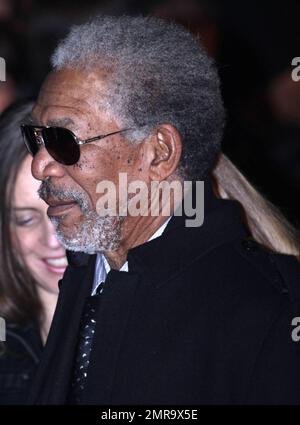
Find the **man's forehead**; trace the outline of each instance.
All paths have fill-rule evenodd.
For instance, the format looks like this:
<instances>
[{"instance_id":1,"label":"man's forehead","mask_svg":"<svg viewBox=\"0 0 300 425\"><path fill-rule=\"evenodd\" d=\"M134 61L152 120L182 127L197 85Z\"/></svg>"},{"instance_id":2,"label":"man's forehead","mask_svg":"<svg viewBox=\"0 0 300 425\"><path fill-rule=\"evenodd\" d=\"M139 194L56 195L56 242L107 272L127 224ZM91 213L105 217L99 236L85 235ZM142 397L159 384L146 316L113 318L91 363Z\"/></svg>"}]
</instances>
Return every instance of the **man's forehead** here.
<instances>
[{"instance_id":1,"label":"man's forehead","mask_svg":"<svg viewBox=\"0 0 300 425\"><path fill-rule=\"evenodd\" d=\"M72 93L78 91L88 92L93 93L95 89L98 91L106 91L109 78L108 73L100 70L92 70L88 71L73 69L61 69L63 70L54 71L50 72L47 77L41 88L40 95L42 95L44 91L52 93L53 92L59 94L63 93L64 95L66 89Z\"/></svg>"},{"instance_id":2,"label":"man's forehead","mask_svg":"<svg viewBox=\"0 0 300 425\"><path fill-rule=\"evenodd\" d=\"M81 122L90 117L89 109L82 106L84 105L80 105L80 108L72 107L68 107L63 103L58 104L60 105L46 104L44 105L37 102L33 109L31 114L29 117L29 121L34 125L43 125L57 127L63 127L71 129L75 129Z\"/></svg>"},{"instance_id":3,"label":"man's forehead","mask_svg":"<svg viewBox=\"0 0 300 425\"><path fill-rule=\"evenodd\" d=\"M66 127L75 126L75 123L73 119L69 117L57 117L59 118L55 118L49 119L47 125L55 127Z\"/></svg>"},{"instance_id":4,"label":"man's forehead","mask_svg":"<svg viewBox=\"0 0 300 425\"><path fill-rule=\"evenodd\" d=\"M100 80L100 76L96 76L92 73L81 73L75 70L60 70L62 71L53 72L49 74L40 91L36 104L33 109L32 114L32 120L38 124L65 127L73 126L77 123L79 118L89 115L93 112L99 113L99 99L104 97L105 84Z\"/></svg>"},{"instance_id":5,"label":"man's forehead","mask_svg":"<svg viewBox=\"0 0 300 425\"><path fill-rule=\"evenodd\" d=\"M103 122L103 129L100 131L106 131L108 125L104 122L116 121L107 108L107 82L108 74L99 71L83 71L64 69L59 71L55 71L49 74L42 87L35 106L32 112L32 122L37 125L42 125L62 127L68 128L73 131L79 131L84 127L94 126L95 122Z\"/></svg>"},{"instance_id":6,"label":"man's forehead","mask_svg":"<svg viewBox=\"0 0 300 425\"><path fill-rule=\"evenodd\" d=\"M42 107L53 106L55 105L69 107L75 107L81 105L86 105L87 107L95 101L95 80L90 78L79 78L77 74L61 71L50 75L49 75L42 86L39 94L37 103Z\"/></svg>"}]
</instances>

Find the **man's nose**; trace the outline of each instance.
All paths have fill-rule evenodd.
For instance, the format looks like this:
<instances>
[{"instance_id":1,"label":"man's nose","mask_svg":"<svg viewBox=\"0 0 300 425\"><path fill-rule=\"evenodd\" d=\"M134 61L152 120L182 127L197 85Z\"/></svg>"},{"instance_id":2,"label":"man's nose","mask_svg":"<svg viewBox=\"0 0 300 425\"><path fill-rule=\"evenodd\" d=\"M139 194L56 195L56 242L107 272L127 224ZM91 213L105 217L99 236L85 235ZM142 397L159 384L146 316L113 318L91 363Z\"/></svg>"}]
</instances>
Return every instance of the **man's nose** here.
<instances>
[{"instance_id":1,"label":"man's nose","mask_svg":"<svg viewBox=\"0 0 300 425\"><path fill-rule=\"evenodd\" d=\"M34 157L32 162L31 169L33 177L39 180L43 181L47 177L62 177L64 174L64 167L59 163L53 159L47 151L45 147L41 147Z\"/></svg>"}]
</instances>

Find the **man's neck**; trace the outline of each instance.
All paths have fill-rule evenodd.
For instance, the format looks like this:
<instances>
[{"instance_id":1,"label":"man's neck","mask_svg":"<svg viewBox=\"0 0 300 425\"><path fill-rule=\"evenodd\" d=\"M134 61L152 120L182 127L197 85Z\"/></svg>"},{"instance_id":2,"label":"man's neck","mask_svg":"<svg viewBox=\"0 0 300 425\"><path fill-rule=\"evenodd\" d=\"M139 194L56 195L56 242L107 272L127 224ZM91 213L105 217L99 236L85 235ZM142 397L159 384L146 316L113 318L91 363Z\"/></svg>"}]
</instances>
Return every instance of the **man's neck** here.
<instances>
[{"instance_id":1,"label":"man's neck","mask_svg":"<svg viewBox=\"0 0 300 425\"><path fill-rule=\"evenodd\" d=\"M147 216L131 217L125 222L122 230L125 236L122 241L120 246L118 250L112 251L106 251L104 254L111 268L119 270L127 260L127 255L129 250L144 243L150 239L155 233L169 218L168 216L164 216L160 215L155 217Z\"/></svg>"},{"instance_id":2,"label":"man's neck","mask_svg":"<svg viewBox=\"0 0 300 425\"><path fill-rule=\"evenodd\" d=\"M154 188L149 199L148 210L146 214L136 216L128 215L122 224L121 239L121 243L119 249L112 251L106 251L104 254L111 268L119 270L126 261L128 252L131 249L144 243L149 240L154 233L163 225L174 212L183 199L183 189L182 182L177 176L172 179L170 178L166 183L179 182L181 185L181 189L180 194L170 191L167 196L163 196L161 191L158 187ZM156 206L158 210L157 214L152 213L155 209Z\"/></svg>"}]
</instances>

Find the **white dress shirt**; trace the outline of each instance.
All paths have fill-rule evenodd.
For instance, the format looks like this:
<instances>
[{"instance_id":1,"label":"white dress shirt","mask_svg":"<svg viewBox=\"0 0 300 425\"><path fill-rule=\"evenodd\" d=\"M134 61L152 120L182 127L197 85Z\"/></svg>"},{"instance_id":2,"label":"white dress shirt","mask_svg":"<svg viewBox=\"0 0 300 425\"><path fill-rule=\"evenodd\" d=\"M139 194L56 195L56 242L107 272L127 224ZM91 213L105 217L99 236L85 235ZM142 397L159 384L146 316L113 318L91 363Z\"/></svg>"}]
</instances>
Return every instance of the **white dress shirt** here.
<instances>
[{"instance_id":1,"label":"white dress shirt","mask_svg":"<svg viewBox=\"0 0 300 425\"><path fill-rule=\"evenodd\" d=\"M94 277L93 285L91 295L95 295L98 287L101 283L105 281L106 277L110 270L111 269L107 260L103 254L97 254ZM161 236L165 229L171 218L170 216L155 233L149 238L147 242ZM120 269L119 271L129 272L128 271L128 262L126 261Z\"/></svg>"}]
</instances>

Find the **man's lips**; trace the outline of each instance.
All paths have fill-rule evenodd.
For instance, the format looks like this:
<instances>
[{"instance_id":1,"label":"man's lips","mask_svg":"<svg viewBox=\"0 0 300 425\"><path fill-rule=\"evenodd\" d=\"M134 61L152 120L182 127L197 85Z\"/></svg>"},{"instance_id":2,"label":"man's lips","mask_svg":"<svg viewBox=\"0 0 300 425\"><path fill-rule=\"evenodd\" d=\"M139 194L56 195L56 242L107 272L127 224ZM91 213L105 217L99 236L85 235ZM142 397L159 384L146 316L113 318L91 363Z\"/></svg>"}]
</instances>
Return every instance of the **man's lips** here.
<instances>
[{"instance_id":1,"label":"man's lips","mask_svg":"<svg viewBox=\"0 0 300 425\"><path fill-rule=\"evenodd\" d=\"M75 201L68 201L64 202L47 202L49 205L47 212L48 216L58 216L65 213L72 208L77 204Z\"/></svg>"}]
</instances>

